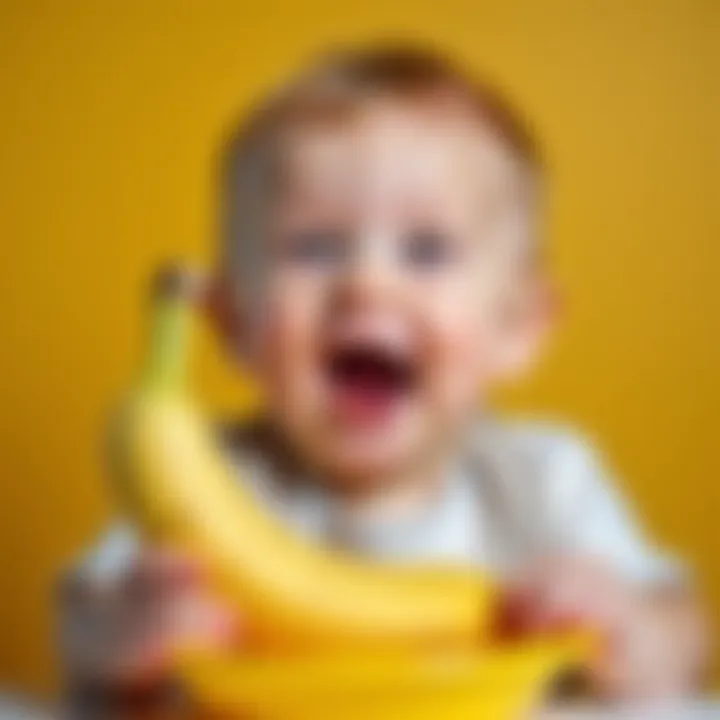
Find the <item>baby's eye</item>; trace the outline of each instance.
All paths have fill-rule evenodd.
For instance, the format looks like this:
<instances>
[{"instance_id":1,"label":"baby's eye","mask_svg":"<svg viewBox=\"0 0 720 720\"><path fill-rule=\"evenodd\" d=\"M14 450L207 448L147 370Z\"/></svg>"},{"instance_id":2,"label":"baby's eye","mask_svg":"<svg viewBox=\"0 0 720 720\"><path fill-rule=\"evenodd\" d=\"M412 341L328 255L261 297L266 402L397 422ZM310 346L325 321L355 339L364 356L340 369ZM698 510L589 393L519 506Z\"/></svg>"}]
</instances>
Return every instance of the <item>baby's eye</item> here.
<instances>
[{"instance_id":1,"label":"baby's eye","mask_svg":"<svg viewBox=\"0 0 720 720\"><path fill-rule=\"evenodd\" d=\"M456 248L450 236L444 232L433 228L414 230L405 237L403 252L405 261L412 266L422 269L433 269L448 264L456 258Z\"/></svg>"},{"instance_id":2,"label":"baby's eye","mask_svg":"<svg viewBox=\"0 0 720 720\"><path fill-rule=\"evenodd\" d=\"M345 257L349 243L349 239L344 231L335 229L314 229L296 232L288 237L282 252L284 258L295 263L313 265L326 265L342 261Z\"/></svg>"}]
</instances>

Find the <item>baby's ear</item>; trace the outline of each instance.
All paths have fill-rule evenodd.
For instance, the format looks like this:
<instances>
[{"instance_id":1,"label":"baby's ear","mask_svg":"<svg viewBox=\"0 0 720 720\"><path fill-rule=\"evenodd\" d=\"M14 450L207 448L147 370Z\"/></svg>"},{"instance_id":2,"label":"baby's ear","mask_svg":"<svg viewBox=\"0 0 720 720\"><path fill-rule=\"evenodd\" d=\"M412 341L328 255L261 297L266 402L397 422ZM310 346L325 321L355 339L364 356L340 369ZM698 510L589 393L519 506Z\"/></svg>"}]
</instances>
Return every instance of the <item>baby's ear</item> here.
<instances>
[{"instance_id":1,"label":"baby's ear","mask_svg":"<svg viewBox=\"0 0 720 720\"><path fill-rule=\"evenodd\" d=\"M236 296L227 279L214 275L208 282L203 300L203 309L206 319L234 361L246 361L245 324L244 314Z\"/></svg>"},{"instance_id":2,"label":"baby's ear","mask_svg":"<svg viewBox=\"0 0 720 720\"><path fill-rule=\"evenodd\" d=\"M498 362L497 372L499 379L511 381L519 379L530 371L541 356L549 339L560 312L560 299L556 288L546 277L533 281L506 318L502 348Z\"/></svg>"}]
</instances>

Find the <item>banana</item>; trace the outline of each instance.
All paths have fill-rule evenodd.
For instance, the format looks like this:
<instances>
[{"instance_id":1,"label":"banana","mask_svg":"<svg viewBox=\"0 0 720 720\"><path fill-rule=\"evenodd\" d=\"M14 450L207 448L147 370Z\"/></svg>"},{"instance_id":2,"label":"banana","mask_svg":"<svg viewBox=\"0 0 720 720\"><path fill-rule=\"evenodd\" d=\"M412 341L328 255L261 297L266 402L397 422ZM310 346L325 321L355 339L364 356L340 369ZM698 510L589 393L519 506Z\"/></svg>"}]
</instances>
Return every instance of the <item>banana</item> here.
<instances>
[{"instance_id":1,"label":"banana","mask_svg":"<svg viewBox=\"0 0 720 720\"><path fill-rule=\"evenodd\" d=\"M146 357L138 381L115 425L112 440L116 485L129 513L151 539L183 547L203 559L219 592L238 606L253 632L253 641L258 649L290 651L379 647L434 648L476 647L486 639L494 598L493 588L483 576L470 569L377 565L320 547L293 534L259 505L251 493L237 481L236 471L218 447L186 389L186 369L192 326L196 319L193 284L183 272L165 273L153 297L151 325Z\"/></svg>"}]
</instances>

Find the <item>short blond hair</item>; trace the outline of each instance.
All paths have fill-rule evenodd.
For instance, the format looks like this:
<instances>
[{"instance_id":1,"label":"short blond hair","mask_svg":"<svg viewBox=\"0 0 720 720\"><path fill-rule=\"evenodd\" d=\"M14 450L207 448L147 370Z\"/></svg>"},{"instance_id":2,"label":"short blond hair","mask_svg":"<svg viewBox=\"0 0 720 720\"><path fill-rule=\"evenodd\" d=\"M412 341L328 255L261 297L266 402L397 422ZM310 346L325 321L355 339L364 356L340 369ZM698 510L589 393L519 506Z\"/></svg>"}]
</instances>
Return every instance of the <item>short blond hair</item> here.
<instances>
[{"instance_id":1,"label":"short blond hair","mask_svg":"<svg viewBox=\"0 0 720 720\"><path fill-rule=\"evenodd\" d=\"M474 76L466 69L435 49L415 44L382 43L340 50L324 55L307 70L273 93L250 113L232 132L222 152L220 187L221 218L220 272L233 281L242 278L241 285L246 289L258 280L266 218L262 211L273 188L277 158L277 139L283 130L296 124L318 122L345 116L364 104L379 97L394 101L434 101L448 99L461 104L499 139L519 162L528 197L533 196L544 166L539 147L526 120L494 85Z\"/></svg>"}]
</instances>

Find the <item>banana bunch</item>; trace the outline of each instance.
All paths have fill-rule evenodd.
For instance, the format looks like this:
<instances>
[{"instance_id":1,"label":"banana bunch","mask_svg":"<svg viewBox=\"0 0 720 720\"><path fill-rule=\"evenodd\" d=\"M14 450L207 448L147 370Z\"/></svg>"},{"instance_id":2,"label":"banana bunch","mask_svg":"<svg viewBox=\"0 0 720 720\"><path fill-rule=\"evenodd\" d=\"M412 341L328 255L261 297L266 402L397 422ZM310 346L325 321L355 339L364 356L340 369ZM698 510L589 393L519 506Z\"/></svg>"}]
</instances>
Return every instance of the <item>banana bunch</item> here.
<instances>
[{"instance_id":1,"label":"banana bunch","mask_svg":"<svg viewBox=\"0 0 720 720\"><path fill-rule=\"evenodd\" d=\"M187 365L196 310L197 281L184 272L164 273L153 293L149 339L140 375L115 424L111 445L117 488L126 510L151 540L184 548L203 560L218 592L238 606L252 631L252 659L202 658L179 660L179 668L193 694L210 707L242 705L245 715L266 720L322 720L337 716L337 703L342 702L343 716L424 717L469 718L495 703L493 717L507 717L502 700L527 700L548 673L570 658L566 647L541 647L527 653L489 651L487 641L495 594L491 583L471 569L377 565L317 546L297 536L260 507L252 493L236 480L236 470L220 450L187 389Z\"/></svg>"}]
</instances>

